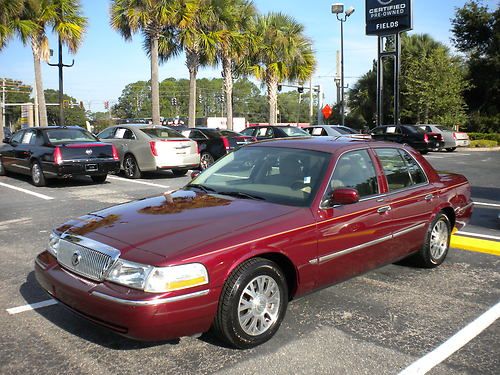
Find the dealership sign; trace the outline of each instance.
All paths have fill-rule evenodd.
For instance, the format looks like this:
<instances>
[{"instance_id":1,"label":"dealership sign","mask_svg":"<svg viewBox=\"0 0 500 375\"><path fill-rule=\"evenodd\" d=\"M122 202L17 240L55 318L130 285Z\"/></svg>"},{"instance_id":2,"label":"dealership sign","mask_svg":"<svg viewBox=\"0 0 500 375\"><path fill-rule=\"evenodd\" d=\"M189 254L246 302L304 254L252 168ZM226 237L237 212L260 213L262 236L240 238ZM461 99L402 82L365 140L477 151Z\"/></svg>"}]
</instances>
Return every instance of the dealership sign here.
<instances>
[{"instance_id":1,"label":"dealership sign","mask_svg":"<svg viewBox=\"0 0 500 375\"><path fill-rule=\"evenodd\" d=\"M395 34L412 29L412 0L366 0L366 35L375 35L379 36Z\"/></svg>"}]
</instances>

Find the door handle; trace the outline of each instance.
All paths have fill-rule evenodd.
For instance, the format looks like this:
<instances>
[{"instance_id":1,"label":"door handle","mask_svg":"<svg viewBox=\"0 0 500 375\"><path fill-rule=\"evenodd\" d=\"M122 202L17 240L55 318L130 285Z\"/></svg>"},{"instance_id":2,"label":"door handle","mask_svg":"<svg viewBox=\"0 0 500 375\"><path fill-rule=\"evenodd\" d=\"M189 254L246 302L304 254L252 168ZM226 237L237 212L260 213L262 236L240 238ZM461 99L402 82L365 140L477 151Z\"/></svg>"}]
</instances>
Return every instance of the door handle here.
<instances>
[{"instance_id":1,"label":"door handle","mask_svg":"<svg viewBox=\"0 0 500 375\"><path fill-rule=\"evenodd\" d=\"M382 207L381 207L376 211L380 214L388 212L392 210L391 206L384 206Z\"/></svg>"},{"instance_id":2,"label":"door handle","mask_svg":"<svg viewBox=\"0 0 500 375\"><path fill-rule=\"evenodd\" d=\"M427 195L423 198L427 201L431 201L434 197L434 196L433 194L429 194Z\"/></svg>"}]
</instances>

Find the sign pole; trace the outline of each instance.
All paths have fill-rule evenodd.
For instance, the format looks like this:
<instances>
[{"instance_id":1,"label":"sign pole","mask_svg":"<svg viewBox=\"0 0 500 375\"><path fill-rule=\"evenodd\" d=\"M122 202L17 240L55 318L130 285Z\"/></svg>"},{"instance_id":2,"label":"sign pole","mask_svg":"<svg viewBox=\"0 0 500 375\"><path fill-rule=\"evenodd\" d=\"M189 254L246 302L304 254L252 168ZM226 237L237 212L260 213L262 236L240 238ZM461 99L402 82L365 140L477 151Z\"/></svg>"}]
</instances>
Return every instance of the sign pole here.
<instances>
[{"instance_id":1,"label":"sign pole","mask_svg":"<svg viewBox=\"0 0 500 375\"><path fill-rule=\"evenodd\" d=\"M400 85L401 63L401 40L400 33L398 33L394 36L395 42L394 67L394 124L396 125L400 124Z\"/></svg>"},{"instance_id":2,"label":"sign pole","mask_svg":"<svg viewBox=\"0 0 500 375\"><path fill-rule=\"evenodd\" d=\"M376 99L377 111L376 125L379 126L383 124L383 60L382 55L384 38L380 36L378 38L378 48L377 71L377 95Z\"/></svg>"}]
</instances>

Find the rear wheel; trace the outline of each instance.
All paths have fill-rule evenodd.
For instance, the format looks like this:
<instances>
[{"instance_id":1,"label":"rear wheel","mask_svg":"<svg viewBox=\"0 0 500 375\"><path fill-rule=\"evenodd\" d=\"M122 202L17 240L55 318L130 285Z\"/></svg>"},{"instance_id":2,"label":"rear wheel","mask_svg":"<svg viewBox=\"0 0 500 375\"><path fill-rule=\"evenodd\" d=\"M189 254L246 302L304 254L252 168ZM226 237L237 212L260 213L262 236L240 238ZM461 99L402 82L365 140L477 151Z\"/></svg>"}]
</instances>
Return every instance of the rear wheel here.
<instances>
[{"instance_id":1,"label":"rear wheel","mask_svg":"<svg viewBox=\"0 0 500 375\"><path fill-rule=\"evenodd\" d=\"M445 260L449 247L451 235L451 225L447 216L443 213L439 213L428 228L424 245L419 252L412 257L413 263L418 266L428 268L434 268L440 265Z\"/></svg>"},{"instance_id":2,"label":"rear wheel","mask_svg":"<svg viewBox=\"0 0 500 375\"><path fill-rule=\"evenodd\" d=\"M134 156L130 154L129 154L124 158L123 167L124 165L125 177L133 179L137 179L141 177L141 172Z\"/></svg>"},{"instance_id":3,"label":"rear wheel","mask_svg":"<svg viewBox=\"0 0 500 375\"><path fill-rule=\"evenodd\" d=\"M0 176L4 176L6 175L6 171L1 157L0 158Z\"/></svg>"},{"instance_id":4,"label":"rear wheel","mask_svg":"<svg viewBox=\"0 0 500 375\"><path fill-rule=\"evenodd\" d=\"M38 187L46 186L46 180L39 162L35 161L32 165L31 170L31 175L33 184Z\"/></svg>"},{"instance_id":5,"label":"rear wheel","mask_svg":"<svg viewBox=\"0 0 500 375\"><path fill-rule=\"evenodd\" d=\"M182 176L186 175L186 174L188 170L186 169L172 169L172 174L173 172L174 176L180 176L178 177Z\"/></svg>"},{"instance_id":6,"label":"rear wheel","mask_svg":"<svg viewBox=\"0 0 500 375\"><path fill-rule=\"evenodd\" d=\"M107 178L107 174L103 175L94 175L90 176L93 182L96 183L103 183L105 182Z\"/></svg>"},{"instance_id":7,"label":"rear wheel","mask_svg":"<svg viewBox=\"0 0 500 375\"><path fill-rule=\"evenodd\" d=\"M241 264L231 275L225 283L220 299L216 318L214 324L214 328L219 337L226 342L235 347L243 349L254 347L267 341L276 333L285 315L288 302L288 291L286 279L282 271L275 263L263 258L253 258Z\"/></svg>"},{"instance_id":8,"label":"rear wheel","mask_svg":"<svg viewBox=\"0 0 500 375\"><path fill-rule=\"evenodd\" d=\"M202 153L200 157L200 168L203 170L207 169L207 168L215 162L214 157L208 152L202 152Z\"/></svg>"},{"instance_id":9,"label":"rear wheel","mask_svg":"<svg viewBox=\"0 0 500 375\"><path fill-rule=\"evenodd\" d=\"M448 152L452 152L456 150L456 147L451 147L453 148L446 148L447 153Z\"/></svg>"}]
</instances>

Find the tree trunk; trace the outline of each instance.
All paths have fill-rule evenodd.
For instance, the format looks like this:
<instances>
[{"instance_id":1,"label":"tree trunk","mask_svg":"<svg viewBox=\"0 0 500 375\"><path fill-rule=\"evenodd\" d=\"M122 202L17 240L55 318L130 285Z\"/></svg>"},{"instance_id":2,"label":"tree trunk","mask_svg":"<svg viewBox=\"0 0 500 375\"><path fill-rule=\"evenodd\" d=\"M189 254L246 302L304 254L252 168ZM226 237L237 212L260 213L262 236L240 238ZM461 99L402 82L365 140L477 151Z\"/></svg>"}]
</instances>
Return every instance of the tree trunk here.
<instances>
[{"instance_id":1,"label":"tree trunk","mask_svg":"<svg viewBox=\"0 0 500 375\"><path fill-rule=\"evenodd\" d=\"M196 104L197 100L196 93L196 78L199 65L199 57L197 53L192 51L186 51L186 57L187 59L186 64L188 68L190 81L189 88L190 88L189 99L188 124L189 127L195 127L196 117Z\"/></svg>"},{"instance_id":2,"label":"tree trunk","mask_svg":"<svg viewBox=\"0 0 500 375\"><path fill-rule=\"evenodd\" d=\"M160 125L160 108L159 87L158 64L158 36L154 36L151 41L151 86L152 108L152 121L154 125Z\"/></svg>"},{"instance_id":3,"label":"tree trunk","mask_svg":"<svg viewBox=\"0 0 500 375\"><path fill-rule=\"evenodd\" d=\"M233 111L232 100L233 96L232 93L233 87L232 64L232 60L228 56L224 56L222 62L223 67L224 89L226 96L226 101L227 129L233 130Z\"/></svg>"},{"instance_id":4,"label":"tree trunk","mask_svg":"<svg viewBox=\"0 0 500 375\"><path fill-rule=\"evenodd\" d=\"M269 106L269 124L274 126L277 122L277 90L278 82L277 78L268 76L266 80L268 100Z\"/></svg>"},{"instance_id":5,"label":"tree trunk","mask_svg":"<svg viewBox=\"0 0 500 375\"><path fill-rule=\"evenodd\" d=\"M40 126L46 126L48 125L46 105L45 97L43 87L42 75L41 68L41 46L39 41L35 37L32 40L32 49L34 61L34 65L35 79L37 94L39 110L39 122Z\"/></svg>"}]
</instances>

